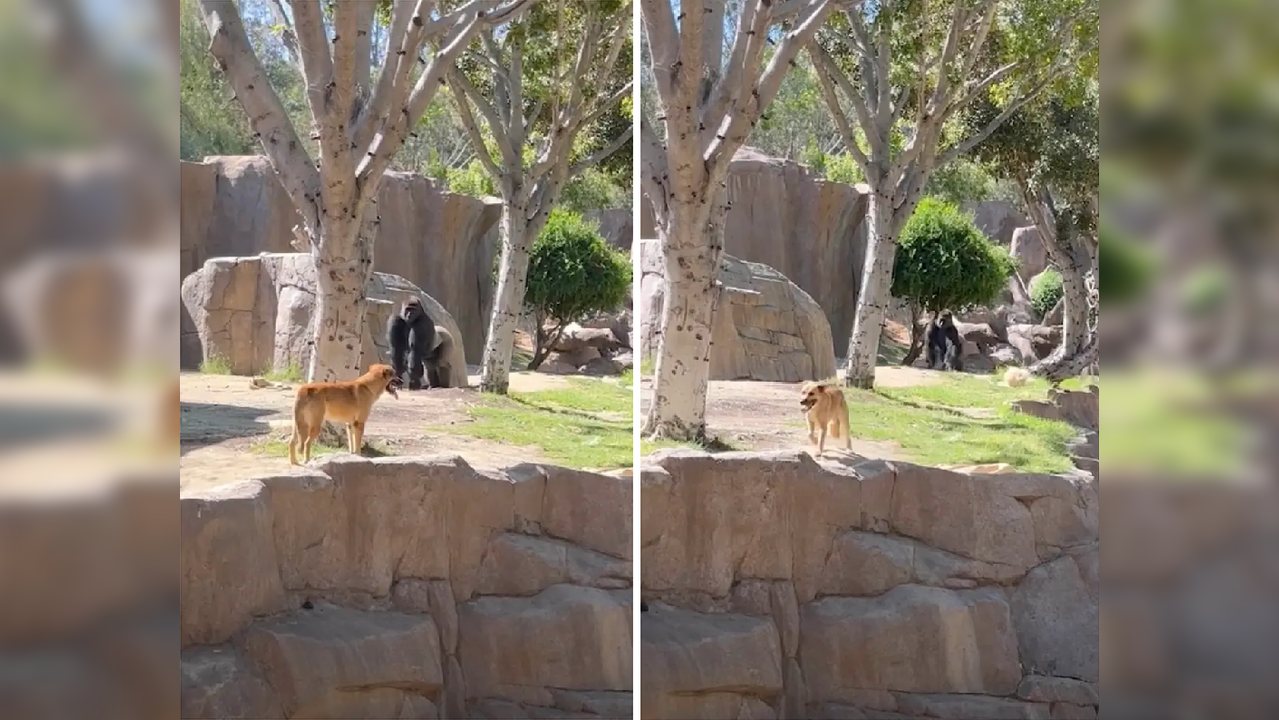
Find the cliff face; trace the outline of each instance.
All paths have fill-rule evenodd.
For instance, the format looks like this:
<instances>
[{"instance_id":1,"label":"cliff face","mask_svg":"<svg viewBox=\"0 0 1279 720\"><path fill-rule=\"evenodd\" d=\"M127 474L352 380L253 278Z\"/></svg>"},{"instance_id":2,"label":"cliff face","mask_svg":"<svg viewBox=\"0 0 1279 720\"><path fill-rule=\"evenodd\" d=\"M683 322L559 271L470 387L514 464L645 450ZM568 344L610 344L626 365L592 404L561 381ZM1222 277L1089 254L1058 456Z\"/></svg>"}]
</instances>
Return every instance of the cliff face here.
<instances>
[{"instance_id":1,"label":"cliff face","mask_svg":"<svg viewBox=\"0 0 1279 720\"><path fill-rule=\"evenodd\" d=\"M893 717L1096 717L1099 664L1098 623L1099 507L1096 483L1092 478L1034 475L969 475L899 462L818 463L801 453L706 453L672 450L655 454L642 470L641 591L649 609L641 615L641 709L643 718L801 717L844 718L884 712Z\"/></svg>"},{"instance_id":2,"label":"cliff face","mask_svg":"<svg viewBox=\"0 0 1279 720\"><path fill-rule=\"evenodd\" d=\"M632 672L631 619L631 478L520 464L497 474L479 473L457 457L399 458L372 461L347 455L287 476L264 478L181 498L181 637L182 717L312 718L317 717L557 717L569 711L576 717L630 717Z\"/></svg>"}]
</instances>

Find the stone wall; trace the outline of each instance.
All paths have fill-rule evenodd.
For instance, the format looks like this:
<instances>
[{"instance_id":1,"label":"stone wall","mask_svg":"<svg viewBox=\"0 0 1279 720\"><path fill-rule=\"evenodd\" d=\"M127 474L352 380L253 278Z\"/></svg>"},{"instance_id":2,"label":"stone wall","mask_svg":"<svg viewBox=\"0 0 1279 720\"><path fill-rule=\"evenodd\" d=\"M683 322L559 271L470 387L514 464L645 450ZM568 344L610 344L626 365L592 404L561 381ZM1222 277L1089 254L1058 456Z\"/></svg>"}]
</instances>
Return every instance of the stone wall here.
<instances>
[{"instance_id":1,"label":"stone wall","mask_svg":"<svg viewBox=\"0 0 1279 720\"><path fill-rule=\"evenodd\" d=\"M366 459L344 454L308 469L181 497L181 706L183 718L464 718L629 717L632 702L631 589L631 480L547 466L517 465L497 474L479 473L457 457Z\"/></svg>"},{"instance_id":2,"label":"stone wall","mask_svg":"<svg viewBox=\"0 0 1279 720\"><path fill-rule=\"evenodd\" d=\"M315 267L309 255L298 253L265 253L257 256L214 258L184 279L181 289L182 304L191 329L182 328L183 367L199 366L202 361L219 358L228 362L233 373L248 375L294 366L305 369L310 361L310 327L316 292ZM448 359L451 368L450 387L467 387L463 342L456 321L437 301L401 277L376 271L366 288L367 302L362 351L364 367L377 362L389 363L390 355L384 332L392 313L410 296L417 296L437 326L446 328L456 341Z\"/></svg>"},{"instance_id":3,"label":"stone wall","mask_svg":"<svg viewBox=\"0 0 1279 720\"><path fill-rule=\"evenodd\" d=\"M710 380L754 380L778 382L795 382L826 379L835 375L835 360L830 327L821 308L806 292L774 269L763 264L746 262L725 254L718 277L723 289L712 334ZM641 320L639 349L643 357L655 355L659 344L664 291L663 287L664 265L658 241L647 240L640 243L641 267Z\"/></svg>"},{"instance_id":4,"label":"stone wall","mask_svg":"<svg viewBox=\"0 0 1279 720\"><path fill-rule=\"evenodd\" d=\"M455 318L472 363L479 363L492 299L492 267L499 244L497 229L501 206L496 199L482 199L440 191L429 178L409 173L387 172L377 201L381 224L375 247L375 270L400 275L437 300ZM246 256L263 252L294 253L292 228L301 221L265 158L254 156L210 157L201 163L181 162L181 278L201 268L208 258ZM190 330L188 318L184 317L184 329Z\"/></svg>"},{"instance_id":5,"label":"stone wall","mask_svg":"<svg viewBox=\"0 0 1279 720\"><path fill-rule=\"evenodd\" d=\"M1096 482L1090 478L1037 475L972 475L885 461L822 465L801 453L705 453L680 450L657 453L642 467L641 591L648 608L641 616L641 718L1050 718L1097 717L1099 651L1098 637L1099 509Z\"/></svg>"}]
</instances>

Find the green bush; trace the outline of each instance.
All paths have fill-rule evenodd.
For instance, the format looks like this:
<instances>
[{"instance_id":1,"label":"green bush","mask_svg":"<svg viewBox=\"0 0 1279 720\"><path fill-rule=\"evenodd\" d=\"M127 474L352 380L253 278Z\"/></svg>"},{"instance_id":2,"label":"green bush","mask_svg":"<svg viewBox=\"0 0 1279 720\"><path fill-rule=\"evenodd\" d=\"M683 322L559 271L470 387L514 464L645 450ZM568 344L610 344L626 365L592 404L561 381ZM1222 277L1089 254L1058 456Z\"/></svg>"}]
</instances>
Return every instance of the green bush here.
<instances>
[{"instance_id":1,"label":"green bush","mask_svg":"<svg viewBox=\"0 0 1279 720\"><path fill-rule=\"evenodd\" d=\"M1049 268L1032 279L1029 289L1031 303L1037 317L1041 319L1049 313L1061 298L1063 294L1062 277L1056 269Z\"/></svg>"},{"instance_id":2,"label":"green bush","mask_svg":"<svg viewBox=\"0 0 1279 720\"><path fill-rule=\"evenodd\" d=\"M536 369L545 359L566 325L598 313L614 311L624 303L631 284L632 272L628 256L610 247L595 227L571 211L557 208L551 214L532 247L524 304L532 311L536 324L534 356L528 369Z\"/></svg>"},{"instance_id":3,"label":"green bush","mask_svg":"<svg viewBox=\"0 0 1279 720\"><path fill-rule=\"evenodd\" d=\"M920 203L900 234L893 274L892 295L915 303L919 308L934 312L947 308L957 312L970 307L991 303L997 299L1014 270L1013 260L1004 249L988 240L975 225L971 216L960 211L956 205L927 196Z\"/></svg>"},{"instance_id":4,"label":"green bush","mask_svg":"<svg viewBox=\"0 0 1279 720\"><path fill-rule=\"evenodd\" d=\"M910 302L912 308L911 347L902 362L910 365L919 355L923 338L919 321L920 312L926 310L933 314L945 309L958 312L970 307L991 303L997 299L1014 270L1014 263L1006 250L988 240L975 225L971 215L961 212L956 205L933 197L924 197L900 234L893 272L892 295Z\"/></svg>"}]
</instances>

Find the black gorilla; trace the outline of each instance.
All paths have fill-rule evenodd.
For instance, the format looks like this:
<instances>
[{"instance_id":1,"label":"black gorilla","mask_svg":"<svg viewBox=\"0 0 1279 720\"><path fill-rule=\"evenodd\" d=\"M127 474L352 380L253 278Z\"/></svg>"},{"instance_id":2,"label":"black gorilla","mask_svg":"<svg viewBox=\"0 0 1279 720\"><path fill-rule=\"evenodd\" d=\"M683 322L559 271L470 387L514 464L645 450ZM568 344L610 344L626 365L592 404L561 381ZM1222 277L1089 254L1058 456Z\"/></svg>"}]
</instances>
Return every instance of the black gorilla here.
<instances>
[{"instance_id":1,"label":"black gorilla","mask_svg":"<svg viewBox=\"0 0 1279 720\"><path fill-rule=\"evenodd\" d=\"M402 378L406 368L406 355L410 390L421 389L425 366L429 356L436 347L436 329L434 321L424 309L420 298L412 297L404 302L400 312L392 316L388 324L387 339L391 350L392 364L397 378Z\"/></svg>"},{"instance_id":2,"label":"black gorilla","mask_svg":"<svg viewBox=\"0 0 1279 720\"><path fill-rule=\"evenodd\" d=\"M950 311L944 310L935 315L928 328L926 338L928 367L933 370L939 365L948 370L962 371L962 339L955 325Z\"/></svg>"}]
</instances>

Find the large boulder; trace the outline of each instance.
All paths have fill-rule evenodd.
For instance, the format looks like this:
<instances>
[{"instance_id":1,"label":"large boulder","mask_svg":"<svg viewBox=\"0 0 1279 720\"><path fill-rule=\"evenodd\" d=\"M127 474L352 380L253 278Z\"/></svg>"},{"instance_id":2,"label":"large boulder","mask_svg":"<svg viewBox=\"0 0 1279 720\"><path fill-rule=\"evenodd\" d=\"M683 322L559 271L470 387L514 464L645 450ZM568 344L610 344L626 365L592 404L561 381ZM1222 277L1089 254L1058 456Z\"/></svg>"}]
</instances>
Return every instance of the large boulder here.
<instances>
[{"instance_id":1,"label":"large boulder","mask_svg":"<svg viewBox=\"0 0 1279 720\"><path fill-rule=\"evenodd\" d=\"M973 214L974 222L980 231L994 242L1006 248L1009 247L1017 229L1030 224L1019 204L1001 200L990 200L964 204L964 210Z\"/></svg>"},{"instance_id":2,"label":"large boulder","mask_svg":"<svg viewBox=\"0 0 1279 720\"><path fill-rule=\"evenodd\" d=\"M382 181L376 209L381 218L374 253L374 270L399 275L449 308L464 334L457 337L472 354L471 362L478 363L493 296L492 266L499 246L498 229L500 202L492 198L478 198L446 192L431 179L413 173L388 172ZM202 267L209 258L295 252L293 227L301 221L266 159L258 156L219 156L197 163L181 162L181 274L183 278ZM182 323L188 335L194 329L185 316ZM187 359L199 363L190 352Z\"/></svg>"},{"instance_id":3,"label":"large boulder","mask_svg":"<svg viewBox=\"0 0 1279 720\"><path fill-rule=\"evenodd\" d=\"M597 224L600 233L609 245L616 249L630 254L635 240L633 214L631 208L613 208L615 209L592 210L583 213L584 218Z\"/></svg>"},{"instance_id":4,"label":"large boulder","mask_svg":"<svg viewBox=\"0 0 1279 720\"><path fill-rule=\"evenodd\" d=\"M1012 235L1010 254L1018 263L1018 273L1026 282L1046 269L1050 262L1037 227L1032 225L1017 228Z\"/></svg>"},{"instance_id":5,"label":"large boulder","mask_svg":"<svg viewBox=\"0 0 1279 720\"><path fill-rule=\"evenodd\" d=\"M835 375L835 358L830 326L822 309L811 296L772 267L724 255L718 276L723 288L712 334L711 380L752 380L782 382L795 382L826 379ZM655 354L658 348L663 300L664 263L658 241L641 241L641 308L640 350L645 356Z\"/></svg>"},{"instance_id":6,"label":"large boulder","mask_svg":"<svg viewBox=\"0 0 1279 720\"><path fill-rule=\"evenodd\" d=\"M753 148L743 148L734 156L726 183L730 205L724 229L724 252L745 261L765 264L792 281L817 302L830 322L835 346L845 347L851 330L865 257L865 222L870 190L864 185L855 185L825 180L801 163L765 155ZM645 197L641 206L641 238L656 238L657 234L650 203Z\"/></svg>"},{"instance_id":7,"label":"large boulder","mask_svg":"<svg viewBox=\"0 0 1279 720\"><path fill-rule=\"evenodd\" d=\"M306 367L310 359L309 331L316 290L314 263L310 255L297 253L265 253L250 257L213 258L183 280L181 298L195 330L184 334L190 344L199 345L201 361L217 357L227 361L235 374L256 374L272 368ZM467 386L463 337L454 318L439 303L402 277L375 272L366 289L368 299L363 346L363 366L389 361L389 349L385 344L385 329L390 316L407 297L417 296L438 326L446 328L456 341L449 361L454 370L450 379L453 387Z\"/></svg>"}]
</instances>

